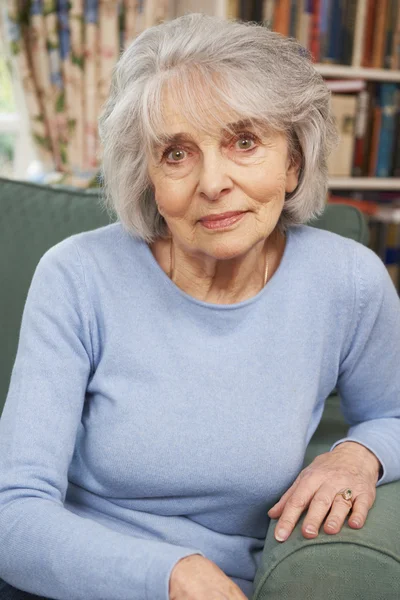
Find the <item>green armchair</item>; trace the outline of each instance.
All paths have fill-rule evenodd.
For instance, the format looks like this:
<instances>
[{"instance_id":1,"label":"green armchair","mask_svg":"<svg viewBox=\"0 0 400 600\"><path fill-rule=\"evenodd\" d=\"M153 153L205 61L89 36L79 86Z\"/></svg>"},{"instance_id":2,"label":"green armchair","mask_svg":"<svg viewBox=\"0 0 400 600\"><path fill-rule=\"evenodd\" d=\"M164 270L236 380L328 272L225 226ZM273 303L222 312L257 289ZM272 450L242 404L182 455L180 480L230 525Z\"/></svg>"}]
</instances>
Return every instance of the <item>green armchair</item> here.
<instances>
[{"instance_id":1,"label":"green armchair","mask_svg":"<svg viewBox=\"0 0 400 600\"><path fill-rule=\"evenodd\" d=\"M253 600L330 600L343 599L400 600L400 481L378 487L376 502L368 517L366 525L360 530L352 530L346 525L339 535L330 536L322 532L313 540L303 539L299 523L288 541L282 544L275 541L273 534L275 522L269 528L261 561L255 577ZM99 203L97 190L84 191L37 185L0 178L0 199L2 214L0 225L0 270L2 284L0 298L0 335L2 343L2 359L0 363L0 416L5 401L17 348L21 318L29 286L37 263L46 250L68 236L108 224L111 218ZM368 229L361 213L353 207L342 205L329 205L322 216L310 225L336 232L365 244L368 242ZM333 393L327 400L322 420L307 449L305 465L317 455L328 450L333 443L344 436L347 428L340 411L338 397Z\"/></svg>"}]
</instances>

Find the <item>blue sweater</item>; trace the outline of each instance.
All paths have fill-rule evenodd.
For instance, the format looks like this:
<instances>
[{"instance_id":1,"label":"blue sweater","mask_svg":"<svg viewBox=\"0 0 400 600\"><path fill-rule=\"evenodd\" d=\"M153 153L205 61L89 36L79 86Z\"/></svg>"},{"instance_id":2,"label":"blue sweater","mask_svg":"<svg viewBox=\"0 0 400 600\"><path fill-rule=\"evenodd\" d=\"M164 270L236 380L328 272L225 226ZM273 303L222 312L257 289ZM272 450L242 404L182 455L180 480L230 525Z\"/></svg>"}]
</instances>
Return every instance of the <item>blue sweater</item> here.
<instances>
[{"instance_id":1,"label":"blue sweater","mask_svg":"<svg viewBox=\"0 0 400 600\"><path fill-rule=\"evenodd\" d=\"M169 573L180 558L197 553L212 560L250 597L269 522L267 512L300 472L306 448L321 418L325 398L337 384L342 396L344 414L351 427L347 439L362 443L377 455L385 470L379 484L400 478L400 300L383 264L373 252L352 240L305 226L290 228L281 264L269 283L252 299L229 305L207 304L184 293L166 276L145 243L132 238L119 223L69 237L46 252L36 269L25 306L17 354L6 404L0 424L0 577L12 585L35 594L63 600L168 600Z\"/></svg>"}]
</instances>

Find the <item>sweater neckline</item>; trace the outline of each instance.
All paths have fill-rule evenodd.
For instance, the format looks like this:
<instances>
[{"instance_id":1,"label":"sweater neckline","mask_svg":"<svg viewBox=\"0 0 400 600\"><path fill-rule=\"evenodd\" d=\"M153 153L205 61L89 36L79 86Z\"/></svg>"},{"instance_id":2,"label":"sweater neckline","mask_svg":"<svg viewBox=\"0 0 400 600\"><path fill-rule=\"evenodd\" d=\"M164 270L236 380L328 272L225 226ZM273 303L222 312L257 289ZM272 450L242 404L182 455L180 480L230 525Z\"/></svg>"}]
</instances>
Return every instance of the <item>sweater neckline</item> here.
<instances>
[{"instance_id":1,"label":"sweater neckline","mask_svg":"<svg viewBox=\"0 0 400 600\"><path fill-rule=\"evenodd\" d=\"M167 285L174 294L184 299L207 309L214 310L234 310L240 309L259 301L266 295L271 293L272 289L278 284L287 263L290 255L293 242L293 232L291 227L285 233L286 241L280 264L274 274L264 287L254 296L246 300L229 304L221 304L206 302L196 298L185 292L174 283L163 270L155 258L147 242L141 240L146 255L152 270L160 281Z\"/></svg>"}]
</instances>

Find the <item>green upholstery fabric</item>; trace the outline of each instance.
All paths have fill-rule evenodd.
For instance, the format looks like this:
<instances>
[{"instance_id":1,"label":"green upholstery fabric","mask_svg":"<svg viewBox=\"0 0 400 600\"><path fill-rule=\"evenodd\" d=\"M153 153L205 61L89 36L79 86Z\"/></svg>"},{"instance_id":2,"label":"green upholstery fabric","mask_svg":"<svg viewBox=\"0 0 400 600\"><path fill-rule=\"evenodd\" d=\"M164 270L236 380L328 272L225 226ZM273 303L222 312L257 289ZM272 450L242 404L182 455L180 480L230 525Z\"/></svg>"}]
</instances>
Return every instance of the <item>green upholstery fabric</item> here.
<instances>
[{"instance_id":1,"label":"green upholstery fabric","mask_svg":"<svg viewBox=\"0 0 400 600\"><path fill-rule=\"evenodd\" d=\"M108 215L97 200L98 192L86 193L82 191L63 190L24 182L18 182L0 178L0 271L1 277L0 312L0 335L2 350L0 365L0 414L1 414L8 390L10 376L16 353L21 318L28 290L35 268L41 257L48 249L63 239L75 233L100 227L110 222Z\"/></svg>"},{"instance_id":2,"label":"green upholstery fabric","mask_svg":"<svg viewBox=\"0 0 400 600\"><path fill-rule=\"evenodd\" d=\"M280 544L273 539L273 525L269 528L262 559L255 580L256 588L252 600L302 600L370 598L374 600L400 598L400 481L379 487L375 506L371 512L366 525L362 530L354 531L347 527L337 536L328 536L322 533L315 541L303 538L298 525L287 542ZM0 179L0 271L2 283L0 297L0 336L2 347L0 366L0 415L7 394L12 367L15 359L22 312L35 267L46 250L70 235L106 225L111 220L99 202L97 189L89 192ZM309 225L330 230L365 244L368 239L368 231L363 215L354 208L346 205L329 205L321 217ZM329 449L332 443L346 434L346 426L340 412L338 398L332 395L327 401L322 420L307 450L305 464L311 461L313 457Z\"/></svg>"},{"instance_id":3,"label":"green upholstery fabric","mask_svg":"<svg viewBox=\"0 0 400 600\"><path fill-rule=\"evenodd\" d=\"M271 521L260 565L256 574L252 600L377 600L400 600L400 481L377 487L377 498L364 527L359 530L353 530L346 523L339 534L329 536L321 530L318 537L312 540L305 539L301 532L302 517L288 540L281 544L274 539L275 520ZM307 449L304 466L310 463L314 457L329 450L332 444L346 434L347 426L341 414L338 396L327 399L323 418Z\"/></svg>"},{"instance_id":4,"label":"green upholstery fabric","mask_svg":"<svg viewBox=\"0 0 400 600\"><path fill-rule=\"evenodd\" d=\"M324 213L317 219L309 223L309 225L333 232L355 240L368 246L369 238L369 230L368 225L362 213L355 207L343 204L328 204L325 209Z\"/></svg>"}]
</instances>

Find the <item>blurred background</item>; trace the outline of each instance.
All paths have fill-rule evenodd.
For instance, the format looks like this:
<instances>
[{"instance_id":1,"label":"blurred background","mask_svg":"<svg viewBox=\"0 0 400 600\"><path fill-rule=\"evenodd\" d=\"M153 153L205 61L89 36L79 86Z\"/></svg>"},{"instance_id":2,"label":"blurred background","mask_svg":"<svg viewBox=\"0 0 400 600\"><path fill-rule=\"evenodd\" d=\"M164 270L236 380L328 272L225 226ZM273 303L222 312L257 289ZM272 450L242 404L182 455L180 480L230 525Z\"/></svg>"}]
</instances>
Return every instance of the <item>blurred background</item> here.
<instances>
[{"instance_id":1,"label":"blurred background","mask_svg":"<svg viewBox=\"0 0 400 600\"><path fill-rule=\"evenodd\" d=\"M226 18L256 21L281 34L297 38L310 52L316 68L324 77L332 93L332 106L341 136L340 145L329 158L329 202L343 202L356 205L368 219L371 245L386 264L393 280L400 291L400 0L66 0L0 0L0 176L81 188L98 187L101 155L97 131L97 119L108 93L112 70L121 52L147 27L189 12L201 12Z\"/></svg>"}]
</instances>

